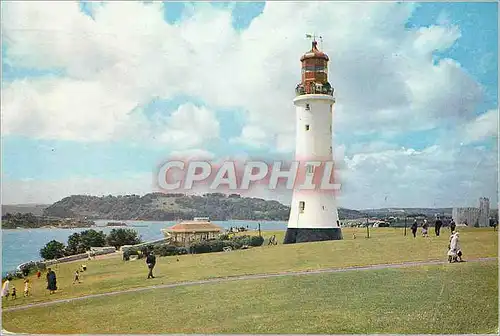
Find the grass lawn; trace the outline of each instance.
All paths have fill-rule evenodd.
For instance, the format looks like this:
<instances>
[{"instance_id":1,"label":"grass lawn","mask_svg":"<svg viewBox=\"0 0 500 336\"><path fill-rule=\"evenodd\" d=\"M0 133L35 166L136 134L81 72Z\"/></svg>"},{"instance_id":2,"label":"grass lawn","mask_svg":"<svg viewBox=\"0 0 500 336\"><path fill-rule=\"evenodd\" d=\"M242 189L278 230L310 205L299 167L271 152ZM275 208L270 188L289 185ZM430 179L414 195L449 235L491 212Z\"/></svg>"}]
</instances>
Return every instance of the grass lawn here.
<instances>
[{"instance_id":1,"label":"grass lawn","mask_svg":"<svg viewBox=\"0 0 500 336\"><path fill-rule=\"evenodd\" d=\"M31 277L33 295L27 298L22 297L23 285L22 280L13 281L20 295L17 300L2 301L3 308L36 302L40 302L153 285L239 275L320 269L325 268L355 266L412 261L437 260L446 260L446 255L449 236L449 230L444 230L444 236L427 238L419 237L403 236L403 229L387 228L370 228L371 239L364 238L367 229L343 228L344 240L312 243L258 247L247 250L239 250L228 252L188 255L177 257L158 257L155 271L155 279L147 280L147 268L144 260L131 261L125 262L118 258L99 260L83 261L89 269L81 274L82 284L72 284L74 271L82 262L67 263L54 266L58 279L58 292L52 296L47 293L45 277L38 279ZM461 242L465 260L481 257L498 257L498 232L494 232L490 229L470 228L461 230ZM266 238L276 233L279 243L283 240L284 232L263 232ZM352 233L357 232L357 238L353 240Z\"/></svg>"},{"instance_id":2,"label":"grass lawn","mask_svg":"<svg viewBox=\"0 0 500 336\"><path fill-rule=\"evenodd\" d=\"M453 334L498 332L498 266L496 260L491 262L451 264L434 266L310 275L252 280L154 290L59 304L48 307L40 307L3 314L4 328L12 332L94 334L125 333L276 333L324 333L446 333Z\"/></svg>"}]
</instances>

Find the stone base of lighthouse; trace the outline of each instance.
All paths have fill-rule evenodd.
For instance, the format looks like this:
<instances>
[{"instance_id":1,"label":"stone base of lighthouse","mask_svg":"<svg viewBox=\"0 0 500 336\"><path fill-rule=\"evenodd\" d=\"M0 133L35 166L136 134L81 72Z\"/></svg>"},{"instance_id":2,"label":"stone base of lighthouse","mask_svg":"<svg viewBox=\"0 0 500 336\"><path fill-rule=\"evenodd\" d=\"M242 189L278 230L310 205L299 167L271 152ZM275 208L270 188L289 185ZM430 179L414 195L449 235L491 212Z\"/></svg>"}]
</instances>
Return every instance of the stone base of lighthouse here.
<instances>
[{"instance_id":1,"label":"stone base of lighthouse","mask_svg":"<svg viewBox=\"0 0 500 336\"><path fill-rule=\"evenodd\" d=\"M285 235L284 244L302 243L309 242L323 241L334 240L342 240L343 238L341 228L288 228Z\"/></svg>"}]
</instances>

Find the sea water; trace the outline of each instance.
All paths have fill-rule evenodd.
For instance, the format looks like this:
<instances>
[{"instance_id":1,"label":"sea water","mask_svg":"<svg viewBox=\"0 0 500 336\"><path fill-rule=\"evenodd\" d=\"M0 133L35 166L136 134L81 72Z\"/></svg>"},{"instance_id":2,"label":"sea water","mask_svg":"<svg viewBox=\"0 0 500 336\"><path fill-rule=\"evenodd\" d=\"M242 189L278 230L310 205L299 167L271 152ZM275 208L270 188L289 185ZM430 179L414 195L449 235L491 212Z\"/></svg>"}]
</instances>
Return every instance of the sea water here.
<instances>
[{"instance_id":1,"label":"sea water","mask_svg":"<svg viewBox=\"0 0 500 336\"><path fill-rule=\"evenodd\" d=\"M2 277L8 272L15 270L18 265L25 262L41 260L40 254L40 249L47 243L52 240L56 240L66 245L68 237L72 234L90 229L88 228L78 228L74 229L26 229L2 230ZM127 228L137 231L143 241L149 241L164 238L161 229L169 227L177 222L155 221L122 221L127 224ZM227 229L231 227L248 227L249 230L257 230L259 222L262 231L277 230L286 230L287 222L269 221L214 221L213 223ZM115 227L104 227L109 220L96 220L97 227L91 228L98 231L102 231L107 234Z\"/></svg>"}]
</instances>

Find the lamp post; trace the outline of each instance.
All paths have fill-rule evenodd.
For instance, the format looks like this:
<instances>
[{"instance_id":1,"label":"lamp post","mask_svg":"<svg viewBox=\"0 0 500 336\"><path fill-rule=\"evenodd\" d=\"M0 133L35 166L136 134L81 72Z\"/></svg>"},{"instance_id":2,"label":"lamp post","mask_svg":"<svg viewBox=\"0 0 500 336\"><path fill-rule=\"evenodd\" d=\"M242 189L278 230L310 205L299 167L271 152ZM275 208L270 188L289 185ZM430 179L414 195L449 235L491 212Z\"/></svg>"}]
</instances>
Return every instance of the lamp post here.
<instances>
[{"instance_id":1,"label":"lamp post","mask_svg":"<svg viewBox=\"0 0 500 336\"><path fill-rule=\"evenodd\" d=\"M367 217L366 222L367 234L367 238L370 238L369 227L368 223L368 219Z\"/></svg>"},{"instance_id":2,"label":"lamp post","mask_svg":"<svg viewBox=\"0 0 500 336\"><path fill-rule=\"evenodd\" d=\"M404 230L404 236L408 235L407 234L407 217L405 212L405 216L404 223L405 223Z\"/></svg>"}]
</instances>

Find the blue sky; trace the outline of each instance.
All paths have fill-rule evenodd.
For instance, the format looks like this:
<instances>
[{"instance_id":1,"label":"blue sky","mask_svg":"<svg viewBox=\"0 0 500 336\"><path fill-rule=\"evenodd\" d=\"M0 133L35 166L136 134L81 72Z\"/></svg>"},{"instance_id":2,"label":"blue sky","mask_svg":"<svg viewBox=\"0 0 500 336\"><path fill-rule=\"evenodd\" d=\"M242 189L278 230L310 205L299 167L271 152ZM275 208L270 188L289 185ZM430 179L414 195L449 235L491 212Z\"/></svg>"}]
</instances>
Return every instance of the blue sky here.
<instances>
[{"instance_id":1,"label":"blue sky","mask_svg":"<svg viewBox=\"0 0 500 336\"><path fill-rule=\"evenodd\" d=\"M430 118L432 126L411 128L412 121L408 120L407 126L402 119L401 131L387 132L386 128L375 123L371 132L353 132L351 128L335 128L335 146L342 145L348 161L362 154L369 144L380 144L380 151L408 149L422 151L431 146L444 146L451 141L455 145L461 142L460 137L451 140L450 135L459 132L477 117L497 108L498 102L498 12L496 3L419 3L406 22L406 31L416 31L420 28L439 24L443 27L457 26L461 36L446 50L432 52L435 65L441 59L451 59L459 64L463 73L473 79L483 90L483 96L476 102L470 115L464 119L439 120ZM173 151L182 149L175 143L159 143L148 133L142 137L114 136L93 141L74 139L69 136L58 136L53 132L25 131L17 124L2 135L2 179L15 185L15 181L62 181L73 178L120 179L136 174L150 174L157 163L165 159ZM153 94L142 97L133 110L139 114L143 122L155 124L156 117L167 118L187 102L211 110L219 125L220 133L218 137L208 138L192 148L211 152L216 157L245 154L259 156L293 158L293 151L281 152L271 142L266 145L251 145L247 142L236 142L246 124L250 124L252 109L243 103L209 101L193 92L186 90L171 95ZM13 48L23 37L15 27L5 24L2 28L6 33L6 42L2 47L3 87L22 82L29 83L40 80L65 78L91 81L92 76L82 77L74 74L67 62L44 64L18 56L26 50ZM265 3L212 3L213 11L230 12L235 39L248 33L257 18L274 15ZM209 11L206 3L187 4L181 3L165 3L163 7L163 19L169 26L178 27L200 13L207 13L208 21L217 19L217 15ZM497 136L479 136L476 140L463 145L474 150L481 147L496 155ZM48 202L54 201L49 194L34 199L20 195L4 186L3 193L4 200ZM97 23L105 16L94 15L95 8L85 3L81 3L79 10ZM289 68L290 78L300 79L299 53L291 56L297 68ZM421 202L417 197L391 206L421 206L432 202ZM451 206L453 202L472 204L476 199L472 198L446 202L441 206ZM288 103L290 121L295 120L292 102L283 100L283 107ZM18 105L3 106L2 113L14 113ZM27 7L10 12L18 15L26 11L36 11L41 9ZM308 48L308 42L301 36L297 36L304 53ZM200 34L202 33L203 19L192 19ZM344 206L359 207L364 206L352 200ZM39 47L27 44L31 53L36 54ZM44 125L50 128L51 117L47 114ZM372 207L381 203L366 201L366 207ZM483 192L491 197L497 193L492 189ZM288 91L293 92L296 83L290 81ZM40 15L39 25L43 25L44 16ZM483 167L492 175L491 166ZM461 193L456 189L443 192ZM479 189L491 183L478 184ZM126 111L125 115L130 116L133 111ZM338 111L348 110L348 105ZM271 29L269 35L277 33ZM41 27L34 24L35 30ZM474 195L483 193L479 190Z\"/></svg>"}]
</instances>

